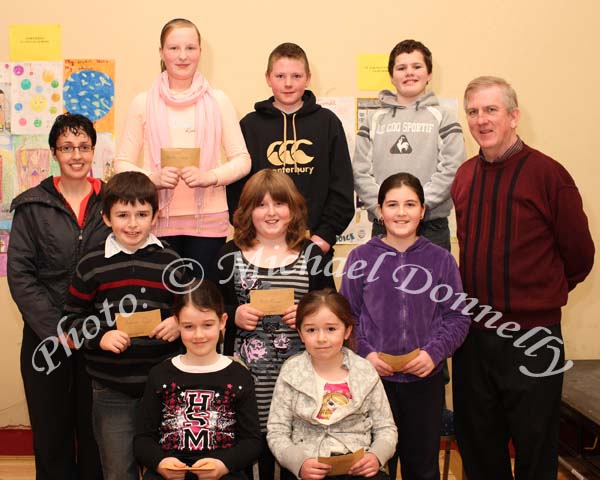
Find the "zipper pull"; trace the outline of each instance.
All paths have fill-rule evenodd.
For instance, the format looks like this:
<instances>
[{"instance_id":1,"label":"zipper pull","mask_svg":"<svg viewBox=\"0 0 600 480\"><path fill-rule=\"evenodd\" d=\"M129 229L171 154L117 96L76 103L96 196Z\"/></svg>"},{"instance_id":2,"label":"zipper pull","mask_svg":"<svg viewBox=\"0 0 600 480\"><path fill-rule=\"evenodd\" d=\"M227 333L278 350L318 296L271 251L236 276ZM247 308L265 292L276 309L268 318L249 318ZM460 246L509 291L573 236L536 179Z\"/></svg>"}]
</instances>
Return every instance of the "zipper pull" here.
<instances>
[{"instance_id":1,"label":"zipper pull","mask_svg":"<svg viewBox=\"0 0 600 480\"><path fill-rule=\"evenodd\" d=\"M78 240L81 241L83 237L83 232L81 229L78 237Z\"/></svg>"}]
</instances>

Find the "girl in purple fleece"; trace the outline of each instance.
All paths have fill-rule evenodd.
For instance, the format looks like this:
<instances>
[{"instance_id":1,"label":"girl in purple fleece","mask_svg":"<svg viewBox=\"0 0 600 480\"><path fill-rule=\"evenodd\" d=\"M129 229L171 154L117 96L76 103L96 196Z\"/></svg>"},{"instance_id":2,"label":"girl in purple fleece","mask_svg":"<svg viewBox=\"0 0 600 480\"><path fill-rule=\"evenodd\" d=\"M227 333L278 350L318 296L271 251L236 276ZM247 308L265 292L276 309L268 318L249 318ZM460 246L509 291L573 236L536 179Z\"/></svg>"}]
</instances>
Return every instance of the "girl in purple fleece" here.
<instances>
[{"instance_id":1,"label":"girl in purple fleece","mask_svg":"<svg viewBox=\"0 0 600 480\"><path fill-rule=\"evenodd\" d=\"M382 183L378 195L378 212L387 232L384 236L374 238L353 250L347 260L340 292L350 301L356 320L355 333L358 353L370 361L382 378L398 430L397 454L400 458L402 478L406 480L439 480L438 456L445 383L441 369L444 362L462 343L468 331L470 321L468 316L461 314L465 298L457 265L451 254L423 237L417 236L417 229L425 213L423 188L418 179L409 173L399 173L389 177ZM397 370L380 358L378 354L403 355L417 350L414 358ZM396 458L390 460L390 477L395 478Z\"/></svg>"}]
</instances>

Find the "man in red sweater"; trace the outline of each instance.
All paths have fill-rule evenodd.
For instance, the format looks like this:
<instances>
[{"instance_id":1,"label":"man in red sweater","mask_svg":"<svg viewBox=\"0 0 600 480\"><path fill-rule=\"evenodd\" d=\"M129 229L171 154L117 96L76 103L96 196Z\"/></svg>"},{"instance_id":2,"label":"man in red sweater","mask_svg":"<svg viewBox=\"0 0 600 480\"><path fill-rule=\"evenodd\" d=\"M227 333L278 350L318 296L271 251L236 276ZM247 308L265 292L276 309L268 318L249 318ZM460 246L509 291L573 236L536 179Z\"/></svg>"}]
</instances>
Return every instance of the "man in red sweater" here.
<instances>
[{"instance_id":1,"label":"man in red sweater","mask_svg":"<svg viewBox=\"0 0 600 480\"><path fill-rule=\"evenodd\" d=\"M559 413L563 375L571 362L565 363L560 321L562 306L566 304L569 291L586 278L593 265L594 247L578 190L569 173L556 161L523 143L515 132L520 116L515 90L504 80L494 77L480 77L469 83L463 98L470 131L481 148L479 154L459 167L451 191L456 210L461 274L465 291L469 296L467 308L472 315L472 327L464 344L455 354L453 359L455 424L459 445L469 480L512 479L508 441L512 439L516 451L515 479L556 480L558 464Z\"/></svg>"}]
</instances>

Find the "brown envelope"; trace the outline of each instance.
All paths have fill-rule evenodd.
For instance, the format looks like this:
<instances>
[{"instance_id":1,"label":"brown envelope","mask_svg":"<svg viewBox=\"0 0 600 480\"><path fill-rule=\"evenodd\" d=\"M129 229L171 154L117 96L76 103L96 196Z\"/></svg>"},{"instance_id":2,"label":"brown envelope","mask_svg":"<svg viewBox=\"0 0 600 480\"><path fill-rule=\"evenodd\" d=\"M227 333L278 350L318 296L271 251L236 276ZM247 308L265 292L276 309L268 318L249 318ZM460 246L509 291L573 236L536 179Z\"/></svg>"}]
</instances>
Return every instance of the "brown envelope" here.
<instances>
[{"instance_id":1,"label":"brown envelope","mask_svg":"<svg viewBox=\"0 0 600 480\"><path fill-rule=\"evenodd\" d=\"M190 166L200 166L200 148L161 148L161 166L166 167L164 166L175 167L181 169Z\"/></svg>"},{"instance_id":2,"label":"brown envelope","mask_svg":"<svg viewBox=\"0 0 600 480\"><path fill-rule=\"evenodd\" d=\"M284 288L282 289L256 290L250 290L250 305L254 308L261 311L267 315L277 315L281 314L291 306L294 304L294 288Z\"/></svg>"},{"instance_id":3,"label":"brown envelope","mask_svg":"<svg viewBox=\"0 0 600 480\"><path fill-rule=\"evenodd\" d=\"M406 354L400 355L390 355L382 352L378 352L378 357L383 361L392 367L395 372L401 371L405 365L413 359L417 357L420 352L420 349L416 349Z\"/></svg>"},{"instance_id":4,"label":"brown envelope","mask_svg":"<svg viewBox=\"0 0 600 480\"><path fill-rule=\"evenodd\" d=\"M326 475L329 476L343 475L347 474L351 466L358 461L363 457L365 453L363 447L355 452L350 454L336 456L324 457L318 457L318 462L327 464L332 466L332 470Z\"/></svg>"},{"instance_id":5,"label":"brown envelope","mask_svg":"<svg viewBox=\"0 0 600 480\"><path fill-rule=\"evenodd\" d=\"M161 317L161 313L159 309L145 311L135 312L131 315L126 317L119 314L116 315L116 328L126 333L131 337L135 337L148 336L157 325L162 321Z\"/></svg>"}]
</instances>

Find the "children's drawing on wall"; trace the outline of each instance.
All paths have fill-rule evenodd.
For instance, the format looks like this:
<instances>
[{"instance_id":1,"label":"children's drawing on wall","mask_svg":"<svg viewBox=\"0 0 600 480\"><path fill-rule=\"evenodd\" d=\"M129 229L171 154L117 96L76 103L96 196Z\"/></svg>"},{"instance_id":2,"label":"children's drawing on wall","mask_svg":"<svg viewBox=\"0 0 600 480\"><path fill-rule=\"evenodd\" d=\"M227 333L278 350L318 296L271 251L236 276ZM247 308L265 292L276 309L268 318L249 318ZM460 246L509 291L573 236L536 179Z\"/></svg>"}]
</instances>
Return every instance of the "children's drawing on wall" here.
<instances>
[{"instance_id":1,"label":"children's drawing on wall","mask_svg":"<svg viewBox=\"0 0 600 480\"><path fill-rule=\"evenodd\" d=\"M10 133L10 65L7 61L0 63L0 133Z\"/></svg>"},{"instance_id":2,"label":"children's drawing on wall","mask_svg":"<svg viewBox=\"0 0 600 480\"><path fill-rule=\"evenodd\" d=\"M22 135L18 136L13 136L13 146L15 154L15 163L18 191L20 193L30 188L38 185L44 179L50 175L60 175L58 167L52 159L47 140L47 136L43 135L35 136Z\"/></svg>"},{"instance_id":3,"label":"children's drawing on wall","mask_svg":"<svg viewBox=\"0 0 600 480\"><path fill-rule=\"evenodd\" d=\"M356 111L357 105L355 97L319 97L317 101L323 107L332 110L342 122L347 139L348 146L351 157L354 153L355 139L355 133L357 129L356 119L357 115ZM371 235L372 225L368 218L366 210L362 208L362 204L356 195L354 195L355 205L355 216L346 229L342 234L337 236L337 244L359 244L364 243L370 239Z\"/></svg>"},{"instance_id":4,"label":"children's drawing on wall","mask_svg":"<svg viewBox=\"0 0 600 480\"><path fill-rule=\"evenodd\" d=\"M81 114L93 121L97 132L114 132L114 88L115 66L114 60L72 59L65 59L64 64L64 76L65 80L63 90L65 111Z\"/></svg>"},{"instance_id":5,"label":"children's drawing on wall","mask_svg":"<svg viewBox=\"0 0 600 480\"><path fill-rule=\"evenodd\" d=\"M62 78L63 69L62 62L17 62L11 64L11 132L17 134L48 134L55 118L62 110Z\"/></svg>"},{"instance_id":6,"label":"children's drawing on wall","mask_svg":"<svg viewBox=\"0 0 600 480\"><path fill-rule=\"evenodd\" d=\"M7 274L7 254L9 239L9 230L0 229L0 276L4 278Z\"/></svg>"},{"instance_id":7,"label":"children's drawing on wall","mask_svg":"<svg viewBox=\"0 0 600 480\"><path fill-rule=\"evenodd\" d=\"M0 151L0 179L4 178L3 177L2 173L4 160L1 150ZM0 204L2 204L3 198L3 191L1 183L0 184Z\"/></svg>"},{"instance_id":8,"label":"children's drawing on wall","mask_svg":"<svg viewBox=\"0 0 600 480\"><path fill-rule=\"evenodd\" d=\"M356 114L355 110L356 106L356 101L355 97L319 97L316 102L323 107L333 111L341 121L346 135L350 155L352 156L354 151L356 126Z\"/></svg>"},{"instance_id":9,"label":"children's drawing on wall","mask_svg":"<svg viewBox=\"0 0 600 480\"><path fill-rule=\"evenodd\" d=\"M97 140L94 152L94 157L90 174L92 176L100 179L106 181L113 175L113 161L115 154L115 143L113 135L109 133L97 133Z\"/></svg>"},{"instance_id":10,"label":"children's drawing on wall","mask_svg":"<svg viewBox=\"0 0 600 480\"><path fill-rule=\"evenodd\" d=\"M5 213L0 213L0 276L6 276L7 268L7 255L9 240L9 235L12 223L12 215Z\"/></svg>"},{"instance_id":11,"label":"children's drawing on wall","mask_svg":"<svg viewBox=\"0 0 600 480\"><path fill-rule=\"evenodd\" d=\"M356 110L357 128L367 120L368 112L377 110L381 105L381 101L377 98L356 98Z\"/></svg>"},{"instance_id":12,"label":"children's drawing on wall","mask_svg":"<svg viewBox=\"0 0 600 480\"><path fill-rule=\"evenodd\" d=\"M5 213L8 213L11 201L17 193L18 189L15 165L15 161L12 138L10 135L0 134L0 167L1 171L0 180L0 216Z\"/></svg>"},{"instance_id":13,"label":"children's drawing on wall","mask_svg":"<svg viewBox=\"0 0 600 480\"><path fill-rule=\"evenodd\" d=\"M371 239L372 223L368 218L367 210L356 194L354 194L355 208L355 215L354 217L344 232L336 237L338 244L361 244L366 242Z\"/></svg>"}]
</instances>

